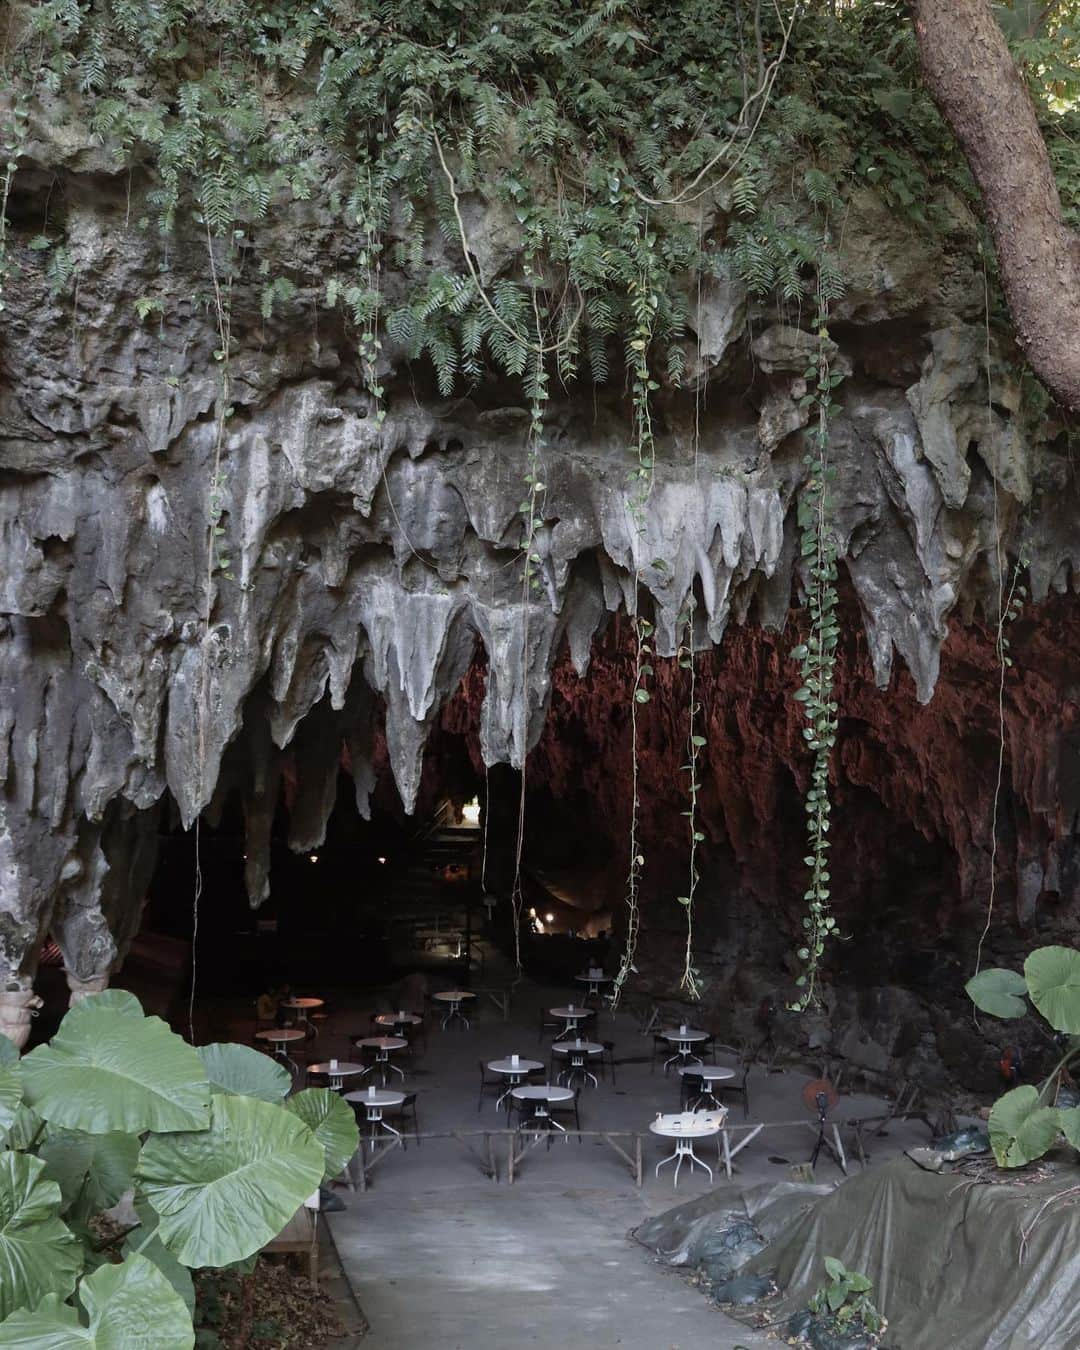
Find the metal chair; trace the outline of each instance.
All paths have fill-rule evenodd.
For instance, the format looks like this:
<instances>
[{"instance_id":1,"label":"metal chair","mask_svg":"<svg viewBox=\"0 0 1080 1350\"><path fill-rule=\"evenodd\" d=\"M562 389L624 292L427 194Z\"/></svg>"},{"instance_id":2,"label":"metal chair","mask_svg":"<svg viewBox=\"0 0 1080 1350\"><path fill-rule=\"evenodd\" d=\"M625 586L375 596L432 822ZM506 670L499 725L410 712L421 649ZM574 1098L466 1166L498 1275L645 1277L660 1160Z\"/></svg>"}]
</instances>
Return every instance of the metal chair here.
<instances>
[{"instance_id":1,"label":"metal chair","mask_svg":"<svg viewBox=\"0 0 1080 1350\"><path fill-rule=\"evenodd\" d=\"M602 1071L606 1067L610 1069L612 1087L616 1087L616 1081L614 1049L615 1043L609 1039L601 1042L603 1049L603 1053L600 1058L600 1063Z\"/></svg>"},{"instance_id":2,"label":"metal chair","mask_svg":"<svg viewBox=\"0 0 1080 1350\"><path fill-rule=\"evenodd\" d=\"M398 1107L385 1108L383 1114L401 1118L404 1124L405 1117L411 1117L413 1135L417 1148L421 1146L416 1108L416 1092L405 1093L404 1101ZM406 1150L405 1136L403 1132L401 1138L402 1150Z\"/></svg>"},{"instance_id":3,"label":"metal chair","mask_svg":"<svg viewBox=\"0 0 1080 1350\"><path fill-rule=\"evenodd\" d=\"M737 1072L736 1077L731 1080L714 1083L712 1092L722 1098L725 1093L742 1098L744 1119L749 1117L750 1098L748 1080L752 1065L750 1055L744 1050L740 1050L730 1045L718 1043L713 1046L712 1052L713 1056L727 1055L734 1058L741 1075Z\"/></svg>"},{"instance_id":4,"label":"metal chair","mask_svg":"<svg viewBox=\"0 0 1080 1350\"><path fill-rule=\"evenodd\" d=\"M480 1076L480 1083L477 1109L479 1114L482 1108L485 1090L494 1088L501 1093L505 1085L500 1076L488 1077L486 1065L482 1059L478 1061Z\"/></svg>"},{"instance_id":5,"label":"metal chair","mask_svg":"<svg viewBox=\"0 0 1080 1350\"><path fill-rule=\"evenodd\" d=\"M543 1040L545 1033L550 1032L557 1036L564 1028L564 1024L562 1020L553 1018L546 1008L542 1007L540 1011L540 1022L538 1040Z\"/></svg>"}]
</instances>

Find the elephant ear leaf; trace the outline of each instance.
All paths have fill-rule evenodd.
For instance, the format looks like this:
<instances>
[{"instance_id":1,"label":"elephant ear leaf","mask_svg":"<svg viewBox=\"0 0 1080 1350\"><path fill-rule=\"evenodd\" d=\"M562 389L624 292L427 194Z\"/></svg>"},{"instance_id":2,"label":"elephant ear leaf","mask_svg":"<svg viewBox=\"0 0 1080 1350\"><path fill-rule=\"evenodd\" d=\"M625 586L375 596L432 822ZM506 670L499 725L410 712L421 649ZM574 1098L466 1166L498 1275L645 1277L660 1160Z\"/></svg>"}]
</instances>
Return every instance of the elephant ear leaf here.
<instances>
[{"instance_id":1,"label":"elephant ear leaf","mask_svg":"<svg viewBox=\"0 0 1080 1350\"><path fill-rule=\"evenodd\" d=\"M105 994L89 997L69 1011L51 1042L36 1048L20 1061L26 1104L50 1123L89 1133L202 1130L208 1125L209 1088L202 1062L193 1049L156 1017L136 1017L131 1010L99 1005Z\"/></svg>"},{"instance_id":2,"label":"elephant ear leaf","mask_svg":"<svg viewBox=\"0 0 1080 1350\"><path fill-rule=\"evenodd\" d=\"M988 1131L992 1149L999 1165L1006 1168L1017 1168L1043 1156L1055 1143L1062 1128L1060 1113L1056 1108L1039 1105L1039 1093L1033 1086L1025 1085L1005 1093L995 1104L988 1120Z\"/></svg>"},{"instance_id":3,"label":"elephant ear leaf","mask_svg":"<svg viewBox=\"0 0 1080 1350\"><path fill-rule=\"evenodd\" d=\"M1027 991L1027 983L1022 975L1006 969L994 968L981 971L966 982L965 991L978 1009L990 1015L1004 1019L1014 1019L1023 1016L1029 1010L1024 998Z\"/></svg>"},{"instance_id":4,"label":"elephant ear leaf","mask_svg":"<svg viewBox=\"0 0 1080 1350\"><path fill-rule=\"evenodd\" d=\"M1050 946L1034 950L1025 961L1025 977L1033 1004L1055 1030L1073 1035L1080 1035L1080 951L1062 946Z\"/></svg>"},{"instance_id":5,"label":"elephant ear leaf","mask_svg":"<svg viewBox=\"0 0 1080 1350\"><path fill-rule=\"evenodd\" d=\"M213 1091L256 1098L278 1104L284 1099L292 1085L291 1076L285 1067L265 1054L248 1046L232 1043L214 1043L196 1048Z\"/></svg>"},{"instance_id":6,"label":"elephant ear leaf","mask_svg":"<svg viewBox=\"0 0 1080 1350\"><path fill-rule=\"evenodd\" d=\"M305 1090L289 1098L285 1106L305 1123L324 1150L324 1180L328 1181L338 1176L355 1154L359 1144L359 1131L352 1109L336 1094L327 1088Z\"/></svg>"},{"instance_id":7,"label":"elephant ear leaf","mask_svg":"<svg viewBox=\"0 0 1080 1350\"><path fill-rule=\"evenodd\" d=\"M158 1233L163 1242L186 1267L224 1266L251 1256L280 1233L307 1198L317 1190L324 1172L324 1150L304 1123L284 1108L251 1098L221 1094L212 1097L210 1129L151 1136L143 1145L138 1168L141 1191L159 1217Z\"/></svg>"},{"instance_id":8,"label":"elephant ear leaf","mask_svg":"<svg viewBox=\"0 0 1080 1350\"><path fill-rule=\"evenodd\" d=\"M72 1290L83 1263L83 1247L59 1217L61 1188L45 1176L45 1163L34 1156L11 1152L0 1153L0 1320L18 1308L36 1306L47 1294L54 1293L65 1299ZM0 1344L8 1344L0 1336Z\"/></svg>"},{"instance_id":9,"label":"elephant ear leaf","mask_svg":"<svg viewBox=\"0 0 1080 1350\"><path fill-rule=\"evenodd\" d=\"M116 1204L131 1185L138 1157L139 1143L137 1136L117 1132L95 1135L53 1127L39 1152L46 1165L46 1176L58 1183L62 1196L62 1209L72 1223L81 1223Z\"/></svg>"},{"instance_id":10,"label":"elephant ear leaf","mask_svg":"<svg viewBox=\"0 0 1080 1350\"><path fill-rule=\"evenodd\" d=\"M81 1327L73 1309L52 1298L43 1301L34 1312L19 1310L0 1325L0 1344L20 1350L161 1350L194 1350L194 1329L186 1306L154 1264L141 1255L132 1255L119 1264L104 1264L81 1282L79 1293L89 1324Z\"/></svg>"}]
</instances>

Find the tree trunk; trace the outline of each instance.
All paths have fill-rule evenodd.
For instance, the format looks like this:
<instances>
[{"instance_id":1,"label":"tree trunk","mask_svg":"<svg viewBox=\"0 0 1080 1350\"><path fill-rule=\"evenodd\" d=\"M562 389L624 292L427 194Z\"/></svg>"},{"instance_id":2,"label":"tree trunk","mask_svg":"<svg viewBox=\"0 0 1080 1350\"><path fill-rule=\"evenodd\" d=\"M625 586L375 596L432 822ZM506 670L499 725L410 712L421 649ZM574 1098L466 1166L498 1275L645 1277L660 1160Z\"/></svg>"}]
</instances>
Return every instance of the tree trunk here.
<instances>
[{"instance_id":1,"label":"tree trunk","mask_svg":"<svg viewBox=\"0 0 1080 1350\"><path fill-rule=\"evenodd\" d=\"M1080 238L1066 226L1048 154L1025 80L1012 58L988 0L913 0L915 30L924 82L958 140L980 191L1018 341L1034 371L1059 402L1071 410L1080 410Z\"/></svg>"}]
</instances>

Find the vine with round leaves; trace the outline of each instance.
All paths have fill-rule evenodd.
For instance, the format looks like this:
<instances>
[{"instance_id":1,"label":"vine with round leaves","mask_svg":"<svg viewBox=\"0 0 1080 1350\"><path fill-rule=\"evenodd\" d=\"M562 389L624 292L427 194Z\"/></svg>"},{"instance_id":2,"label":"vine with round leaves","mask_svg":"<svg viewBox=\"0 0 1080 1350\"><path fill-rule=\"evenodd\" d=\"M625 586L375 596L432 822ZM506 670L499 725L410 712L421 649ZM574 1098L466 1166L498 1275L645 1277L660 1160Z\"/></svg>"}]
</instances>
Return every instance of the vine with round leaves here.
<instances>
[{"instance_id":1,"label":"vine with round leaves","mask_svg":"<svg viewBox=\"0 0 1080 1350\"><path fill-rule=\"evenodd\" d=\"M831 368L832 341L829 334L829 303L836 295L831 273L819 267L817 289L817 348L805 371L808 390L801 402L812 411L812 424L807 436L809 447L803 459L808 475L798 502L801 554L807 577L806 600L810 623L806 642L796 647L791 655L800 662L802 684L793 697L800 703L806 720L803 735L814 757L805 802L808 852L803 861L810 871L804 898L808 910L802 921L803 941L797 952L803 967L795 982L800 992L792 1004L792 1010L803 1011L819 1002L820 966L827 941L838 933L831 907L829 769L838 726L834 688L839 636L837 577L838 547L832 522L830 486L837 474L829 459L829 423L833 408L833 392L844 376Z\"/></svg>"},{"instance_id":2,"label":"vine with round leaves","mask_svg":"<svg viewBox=\"0 0 1080 1350\"><path fill-rule=\"evenodd\" d=\"M655 463L655 446L651 413L651 398L658 386L649 369L649 354L658 302L655 286L655 239L645 223L638 250L639 268L630 284L631 302L635 323L627 353L632 375L631 389L634 435L631 451L636 461L629 478L634 490L628 501L628 512L635 528L634 553L639 554L645 533L647 504L651 494ZM645 860L640 837L640 810L638 744L638 711L652 699L649 684L654 674L652 639L654 625L640 613L642 569L639 557L635 572L638 611L633 618L635 638L634 675L630 704L631 811L629 829L629 860L624 892L626 932L618 970L613 982L612 1007L617 1007L627 981L636 971L635 959L640 928L640 882Z\"/></svg>"},{"instance_id":3,"label":"vine with round leaves","mask_svg":"<svg viewBox=\"0 0 1080 1350\"><path fill-rule=\"evenodd\" d=\"M680 988L693 1000L700 1000L703 989L702 973L694 964L693 942L694 938L694 902L699 879L697 860L698 845L704 841L704 835L698 828L698 798L700 787L698 772L699 752L708 742L697 730L701 706L697 700L697 680L694 638L694 613L696 602L692 594L687 599L685 611L685 638L677 653L678 665L688 672L689 699L688 704L687 761L681 768L687 775L688 808L682 813L689 819L689 878L686 894L678 896L678 902L686 908L686 942Z\"/></svg>"}]
</instances>

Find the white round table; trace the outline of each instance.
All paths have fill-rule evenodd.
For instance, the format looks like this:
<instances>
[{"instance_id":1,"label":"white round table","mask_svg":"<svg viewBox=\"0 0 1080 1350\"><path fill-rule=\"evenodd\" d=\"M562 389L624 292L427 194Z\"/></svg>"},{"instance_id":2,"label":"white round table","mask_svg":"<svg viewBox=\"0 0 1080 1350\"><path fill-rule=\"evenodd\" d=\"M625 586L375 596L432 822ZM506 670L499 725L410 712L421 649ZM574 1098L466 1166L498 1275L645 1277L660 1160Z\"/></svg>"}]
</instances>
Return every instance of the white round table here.
<instances>
[{"instance_id":1,"label":"white round table","mask_svg":"<svg viewBox=\"0 0 1080 1350\"><path fill-rule=\"evenodd\" d=\"M546 1128L554 1127L565 1134L565 1129L551 1115L548 1109L552 1103L574 1101L574 1093L571 1089L549 1084L543 1085L524 1085L511 1089L511 1096L518 1101L531 1101L537 1103L533 1119L543 1121Z\"/></svg>"},{"instance_id":2,"label":"white round table","mask_svg":"<svg viewBox=\"0 0 1080 1350\"><path fill-rule=\"evenodd\" d=\"M487 1067L493 1072L499 1074L507 1079L507 1086L496 1102L496 1110L500 1108L503 1102L513 1089L519 1086L529 1074L543 1068L543 1064L539 1061L519 1057L515 1064L511 1056L503 1059L490 1062Z\"/></svg>"},{"instance_id":3,"label":"white round table","mask_svg":"<svg viewBox=\"0 0 1080 1350\"><path fill-rule=\"evenodd\" d=\"M601 985L612 983L613 977L605 974L601 971L588 971L578 974L574 977L576 981L587 985L586 997L593 998L599 998Z\"/></svg>"},{"instance_id":4,"label":"white round table","mask_svg":"<svg viewBox=\"0 0 1080 1350\"><path fill-rule=\"evenodd\" d=\"M374 1139L379 1127L398 1137L402 1133L386 1123L382 1115L384 1109L402 1105L405 1100L405 1093L384 1088L350 1092L345 1094L342 1100L365 1107L367 1120L371 1127L371 1134Z\"/></svg>"},{"instance_id":5,"label":"white round table","mask_svg":"<svg viewBox=\"0 0 1080 1350\"><path fill-rule=\"evenodd\" d=\"M572 1005L557 1007L549 1009L551 1016L564 1020L566 1024L558 1038L560 1040L566 1036L577 1032L580 1023L595 1015L593 1009Z\"/></svg>"},{"instance_id":6,"label":"white round table","mask_svg":"<svg viewBox=\"0 0 1080 1350\"><path fill-rule=\"evenodd\" d=\"M688 1099L688 1109L693 1110L700 1109L701 1102L708 1101L714 1108L723 1109L723 1104L716 1098L712 1084L735 1079L737 1070L729 1066L715 1065L699 1065L683 1064L678 1068L679 1075L690 1075L701 1078L703 1085L702 1090L692 1103Z\"/></svg>"},{"instance_id":7,"label":"white round table","mask_svg":"<svg viewBox=\"0 0 1080 1350\"><path fill-rule=\"evenodd\" d=\"M353 1045L376 1050L376 1057L373 1063L362 1068L361 1072L365 1075L370 1072L380 1071L385 1086L386 1074L388 1069L398 1073L403 1080L405 1076L403 1071L390 1060L391 1053L408 1047L408 1042L405 1038L397 1036L377 1036L355 1039Z\"/></svg>"},{"instance_id":8,"label":"white round table","mask_svg":"<svg viewBox=\"0 0 1080 1350\"><path fill-rule=\"evenodd\" d=\"M691 1059L701 1063L700 1057L693 1052L693 1046L709 1039L709 1033L701 1029L680 1026L676 1028L668 1028L661 1031L660 1035L676 1047L676 1053L665 1062L664 1069L666 1074L669 1065L673 1063L687 1064Z\"/></svg>"},{"instance_id":9,"label":"white round table","mask_svg":"<svg viewBox=\"0 0 1080 1350\"><path fill-rule=\"evenodd\" d=\"M689 1160L692 1169L696 1164L707 1171L711 1183L713 1179L712 1169L695 1155L693 1145L696 1140L714 1137L720 1132L723 1116L719 1113L686 1113L662 1115L650 1123L650 1131L656 1135L676 1141L675 1152L656 1163L655 1176L659 1175L660 1168L666 1163L675 1161L674 1187L677 1188L679 1171L684 1159Z\"/></svg>"},{"instance_id":10,"label":"white round table","mask_svg":"<svg viewBox=\"0 0 1080 1350\"><path fill-rule=\"evenodd\" d=\"M298 1013L298 1020L305 1025L307 1036L312 1037L318 1035L318 1029L310 1019L309 1013L325 1006L325 1000L315 997L292 997L281 1001L280 1006Z\"/></svg>"},{"instance_id":11,"label":"white round table","mask_svg":"<svg viewBox=\"0 0 1080 1350\"><path fill-rule=\"evenodd\" d=\"M260 1031L256 1033L256 1038L274 1046L273 1056L283 1061L293 1074L299 1072L299 1066L288 1054L286 1046L297 1041L306 1039L306 1033L296 1028L278 1028Z\"/></svg>"},{"instance_id":12,"label":"white round table","mask_svg":"<svg viewBox=\"0 0 1080 1350\"><path fill-rule=\"evenodd\" d=\"M594 1086L598 1086L598 1079L587 1067L588 1058L602 1055L604 1048L601 1043L577 1039L555 1042L552 1046L553 1054L567 1057L569 1062L566 1068L562 1070L558 1076L560 1082L565 1076L568 1087L574 1076L578 1075L591 1080Z\"/></svg>"},{"instance_id":13,"label":"white round table","mask_svg":"<svg viewBox=\"0 0 1080 1350\"><path fill-rule=\"evenodd\" d=\"M468 1029L470 1025L469 1019L461 1012L461 1005L463 1001L474 999L476 995L469 991L457 990L450 990L437 993L433 995L434 999L449 1005L441 1024L444 1030L450 1021L456 1018L462 1021Z\"/></svg>"},{"instance_id":14,"label":"white round table","mask_svg":"<svg viewBox=\"0 0 1080 1350\"><path fill-rule=\"evenodd\" d=\"M330 1086L332 1090L340 1090L346 1077L361 1075L365 1072L365 1067L361 1064L345 1061L328 1061L308 1065L308 1075L314 1073L330 1077Z\"/></svg>"},{"instance_id":15,"label":"white round table","mask_svg":"<svg viewBox=\"0 0 1080 1350\"><path fill-rule=\"evenodd\" d=\"M416 1014L402 1010L397 1012L380 1014L374 1018L376 1025L396 1032L400 1035L406 1035L408 1028L420 1025L423 1019Z\"/></svg>"}]
</instances>

